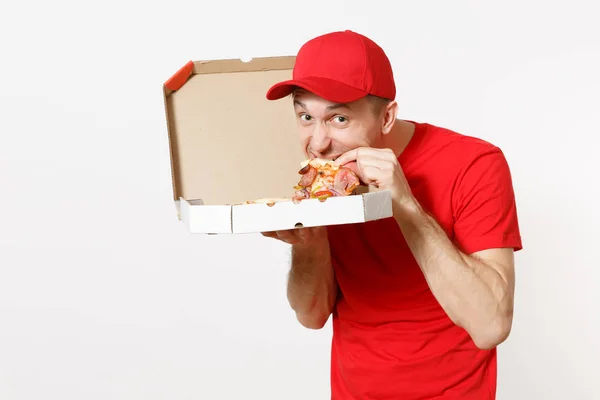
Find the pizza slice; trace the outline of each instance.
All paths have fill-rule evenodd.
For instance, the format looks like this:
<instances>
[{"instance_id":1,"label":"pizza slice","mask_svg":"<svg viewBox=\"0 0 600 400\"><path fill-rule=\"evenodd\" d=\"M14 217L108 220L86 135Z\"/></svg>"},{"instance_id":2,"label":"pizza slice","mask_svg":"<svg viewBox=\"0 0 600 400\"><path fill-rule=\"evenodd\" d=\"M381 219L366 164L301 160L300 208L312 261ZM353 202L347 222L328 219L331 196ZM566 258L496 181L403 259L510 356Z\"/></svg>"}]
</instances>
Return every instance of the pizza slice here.
<instances>
[{"instance_id":1,"label":"pizza slice","mask_svg":"<svg viewBox=\"0 0 600 400\"><path fill-rule=\"evenodd\" d=\"M349 168L337 165L331 161L318 158L304 160L298 173L302 175L298 183L294 188L295 192L293 199L294 202L298 202L304 199L316 198L322 201L330 197L339 196L346 196L351 194L359 186L360 182L356 174Z\"/></svg>"}]
</instances>

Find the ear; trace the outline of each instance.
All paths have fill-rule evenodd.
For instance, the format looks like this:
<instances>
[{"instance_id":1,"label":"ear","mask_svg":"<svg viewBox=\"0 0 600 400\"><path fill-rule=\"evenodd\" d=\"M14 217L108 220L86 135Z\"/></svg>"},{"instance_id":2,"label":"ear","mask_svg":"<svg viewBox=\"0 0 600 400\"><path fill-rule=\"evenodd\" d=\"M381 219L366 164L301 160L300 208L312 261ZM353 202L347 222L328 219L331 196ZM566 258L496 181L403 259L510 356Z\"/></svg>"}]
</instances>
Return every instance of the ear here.
<instances>
[{"instance_id":1,"label":"ear","mask_svg":"<svg viewBox=\"0 0 600 400\"><path fill-rule=\"evenodd\" d=\"M396 120L397 115L398 111L398 105L396 101L391 101L385 108L382 123L382 130L381 128L383 134L388 134L392 129Z\"/></svg>"}]
</instances>

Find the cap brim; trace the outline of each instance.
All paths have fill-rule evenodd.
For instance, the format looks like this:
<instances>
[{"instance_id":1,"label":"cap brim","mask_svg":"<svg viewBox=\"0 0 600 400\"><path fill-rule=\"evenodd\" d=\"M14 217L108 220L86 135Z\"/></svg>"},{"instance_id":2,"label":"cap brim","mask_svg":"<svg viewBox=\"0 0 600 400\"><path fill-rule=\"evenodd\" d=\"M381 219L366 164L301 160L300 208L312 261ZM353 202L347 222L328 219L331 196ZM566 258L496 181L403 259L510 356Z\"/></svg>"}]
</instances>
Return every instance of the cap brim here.
<instances>
[{"instance_id":1,"label":"cap brim","mask_svg":"<svg viewBox=\"0 0 600 400\"><path fill-rule=\"evenodd\" d=\"M355 101L367 95L368 93L359 89L347 85L328 78L314 77L309 77L300 79L294 79L277 83L268 90L266 96L268 100L278 100L291 94L295 87L300 87L327 100L338 103L347 103Z\"/></svg>"}]
</instances>

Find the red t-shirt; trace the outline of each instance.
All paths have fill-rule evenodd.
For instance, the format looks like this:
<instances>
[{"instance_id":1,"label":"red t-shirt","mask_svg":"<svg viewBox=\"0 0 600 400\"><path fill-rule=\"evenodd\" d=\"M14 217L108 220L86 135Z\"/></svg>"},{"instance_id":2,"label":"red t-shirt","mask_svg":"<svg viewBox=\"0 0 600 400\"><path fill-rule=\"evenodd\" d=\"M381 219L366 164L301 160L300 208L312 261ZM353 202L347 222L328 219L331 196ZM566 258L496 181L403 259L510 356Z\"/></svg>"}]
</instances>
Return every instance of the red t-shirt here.
<instances>
[{"instance_id":1,"label":"red t-shirt","mask_svg":"<svg viewBox=\"0 0 600 400\"><path fill-rule=\"evenodd\" d=\"M339 288L339 296L333 312L333 331L331 369L332 399L379 399L426 400L435 399L486 400L496 398L496 349L484 351L476 347L466 331L452 322L432 294L395 220L390 218L366 223L333 226L329 228L333 265ZM482 140L428 124L417 123L414 136L398 159L417 200L436 220L459 249L467 253L495 247L510 247L520 251L521 242L514 196L509 168L501 150Z\"/></svg>"}]
</instances>

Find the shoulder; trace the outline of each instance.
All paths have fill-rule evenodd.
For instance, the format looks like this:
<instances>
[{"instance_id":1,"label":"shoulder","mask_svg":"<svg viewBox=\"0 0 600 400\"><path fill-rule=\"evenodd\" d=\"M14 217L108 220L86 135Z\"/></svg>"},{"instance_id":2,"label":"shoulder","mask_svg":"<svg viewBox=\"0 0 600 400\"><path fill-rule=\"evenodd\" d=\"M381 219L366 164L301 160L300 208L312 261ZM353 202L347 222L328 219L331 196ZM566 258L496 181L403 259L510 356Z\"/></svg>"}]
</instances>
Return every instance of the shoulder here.
<instances>
[{"instance_id":1,"label":"shoulder","mask_svg":"<svg viewBox=\"0 0 600 400\"><path fill-rule=\"evenodd\" d=\"M485 164L488 162L497 163L505 163L505 159L503 151L496 145L480 137L467 134L449 128L438 126L428 123L416 123L416 129L415 133L421 136L420 143L419 155L427 159L432 163L441 167L446 171L458 174L463 173L477 164L477 166Z\"/></svg>"},{"instance_id":2,"label":"shoulder","mask_svg":"<svg viewBox=\"0 0 600 400\"><path fill-rule=\"evenodd\" d=\"M476 153L480 151L498 151L498 146L480 137L472 135L449 128L435 125L428 123L417 123L417 130L421 130L424 134L429 145L437 145L441 147L447 147L449 151L452 151L458 154L469 154Z\"/></svg>"},{"instance_id":3,"label":"shoulder","mask_svg":"<svg viewBox=\"0 0 600 400\"><path fill-rule=\"evenodd\" d=\"M425 123L425 128L427 132L429 146L437 151L436 163L440 163L444 170L453 176L455 183L455 190L465 185L472 187L480 187L488 183L494 183L504 185L511 185L510 169L503 150L495 144L480 137L458 132L454 130Z\"/></svg>"},{"instance_id":4,"label":"shoulder","mask_svg":"<svg viewBox=\"0 0 600 400\"><path fill-rule=\"evenodd\" d=\"M521 243L515 197L509 165L502 150L497 145L481 138L429 124L422 124L418 126L420 138L419 149L415 153L419 161L418 172L426 175L429 183L427 190L435 192L433 196L443 209L452 225L453 240L468 254L491 248L506 248L521 249Z\"/></svg>"},{"instance_id":5,"label":"shoulder","mask_svg":"<svg viewBox=\"0 0 600 400\"><path fill-rule=\"evenodd\" d=\"M501 193L511 199L514 195L511 171L503 150L497 145L479 137L458 132L454 130L429 124L419 124L418 129L421 136L419 150L417 151L421 166L417 169L426 175L432 184L430 190L434 187L439 187L437 195L441 196L448 194L455 213L470 205L474 205L473 199L476 197L482 201L488 196L497 196Z\"/></svg>"}]
</instances>

